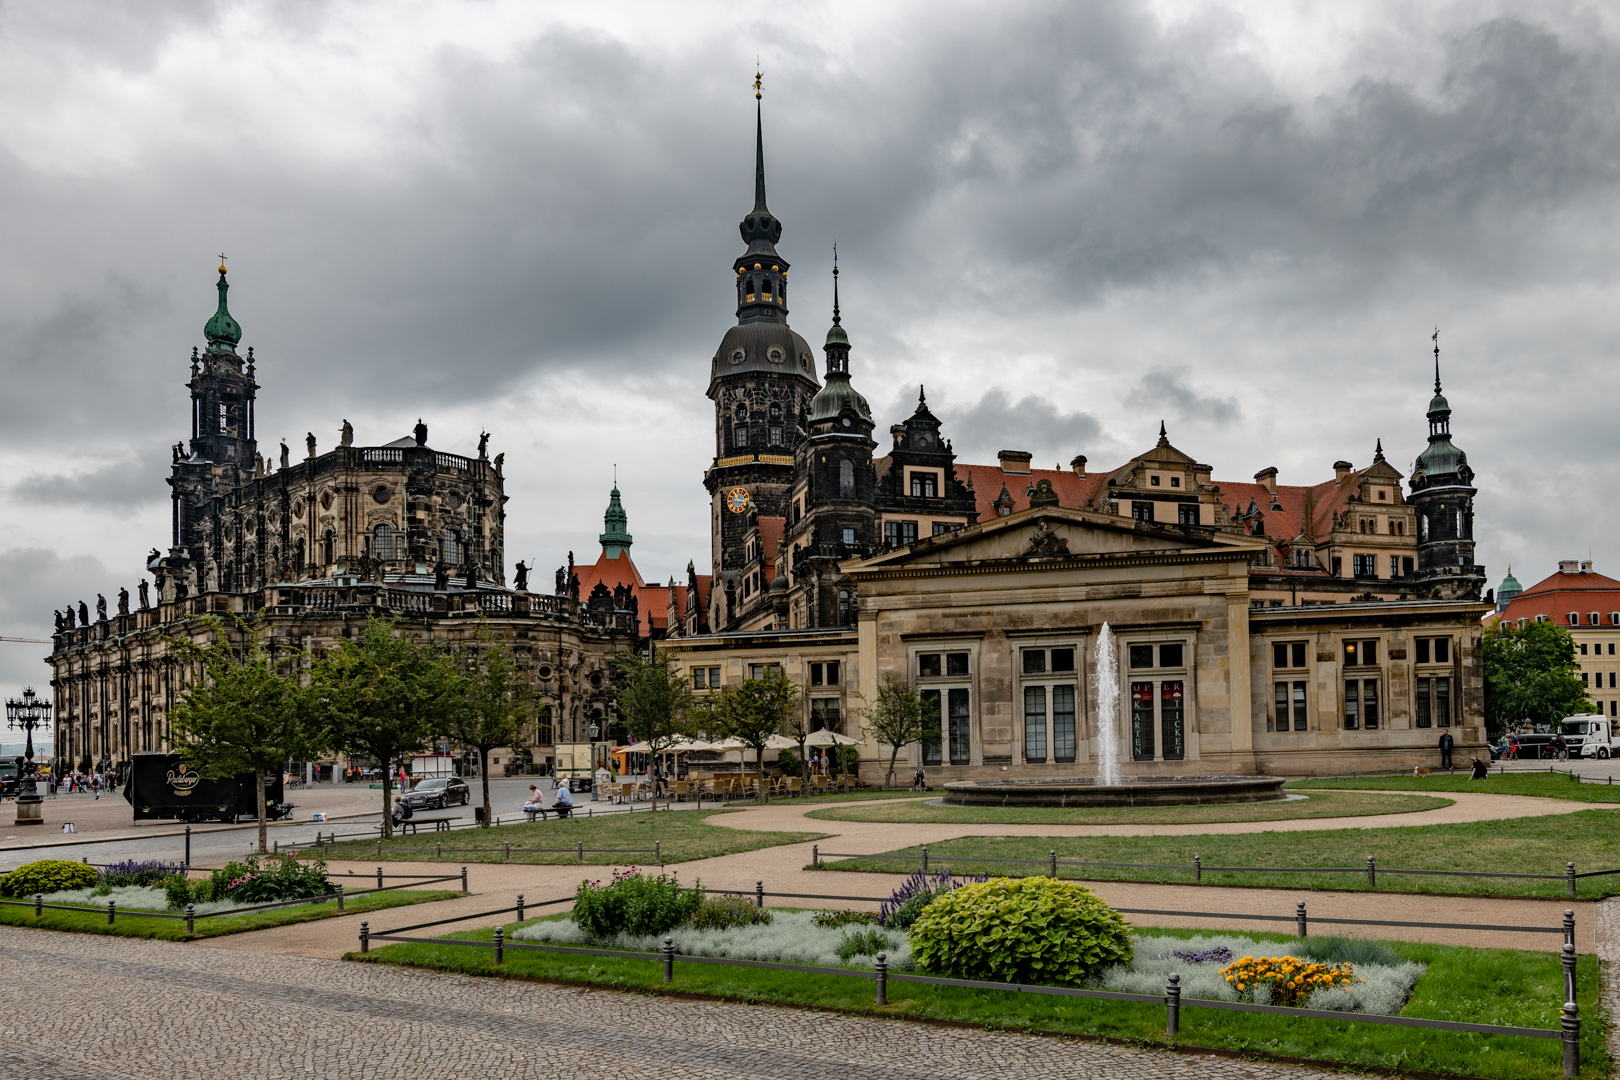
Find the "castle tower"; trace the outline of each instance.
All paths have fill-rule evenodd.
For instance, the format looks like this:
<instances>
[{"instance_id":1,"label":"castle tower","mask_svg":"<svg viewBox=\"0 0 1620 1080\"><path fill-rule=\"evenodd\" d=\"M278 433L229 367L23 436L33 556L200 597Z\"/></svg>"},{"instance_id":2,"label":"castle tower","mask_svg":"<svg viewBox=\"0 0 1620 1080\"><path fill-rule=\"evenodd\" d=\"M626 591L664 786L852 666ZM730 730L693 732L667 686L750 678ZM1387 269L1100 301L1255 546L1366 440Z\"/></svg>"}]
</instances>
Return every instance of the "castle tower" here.
<instances>
[{"instance_id":1,"label":"castle tower","mask_svg":"<svg viewBox=\"0 0 1620 1080\"><path fill-rule=\"evenodd\" d=\"M1438 330L1434 335L1435 393L1428 407L1429 445L1418 457L1410 482L1418 529L1416 585L1419 595L1442 599L1478 599L1485 582L1484 568L1475 564L1473 526L1474 475L1463 452L1452 444L1449 426L1451 411L1440 387Z\"/></svg>"},{"instance_id":2,"label":"castle tower","mask_svg":"<svg viewBox=\"0 0 1620 1080\"><path fill-rule=\"evenodd\" d=\"M737 571L745 562L746 535L759 515L786 517L795 450L804 436L803 418L810 399L819 388L809 344L788 326L786 295L789 264L775 251L783 226L767 207L764 169L760 78L756 74L756 151L755 204L738 226L747 250L733 262L738 324L726 332L713 359L707 395L715 404L716 453L704 481L711 498L712 589L709 622L718 630L732 624L734 612L727 595L734 596Z\"/></svg>"}]
</instances>

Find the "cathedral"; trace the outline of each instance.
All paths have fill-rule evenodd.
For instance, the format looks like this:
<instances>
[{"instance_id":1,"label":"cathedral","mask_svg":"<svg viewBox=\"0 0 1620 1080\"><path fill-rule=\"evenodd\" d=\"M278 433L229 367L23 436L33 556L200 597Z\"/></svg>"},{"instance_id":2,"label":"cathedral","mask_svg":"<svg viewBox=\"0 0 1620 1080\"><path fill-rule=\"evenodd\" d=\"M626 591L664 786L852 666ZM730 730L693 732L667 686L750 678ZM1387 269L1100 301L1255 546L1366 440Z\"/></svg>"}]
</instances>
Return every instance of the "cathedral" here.
<instances>
[{"instance_id":1,"label":"cathedral","mask_svg":"<svg viewBox=\"0 0 1620 1080\"><path fill-rule=\"evenodd\" d=\"M744 249L734 262L737 323L725 331L711 362L706 394L715 407L715 455L704 476L712 516L709 573L670 587L660 650L675 653L700 692L776 667L806 686L813 722L859 736L859 712L889 675L922 691L938 735L906 749L913 765L940 767L944 779L996 772L1084 776L1096 761L1097 688L1088 686L1099 630L1107 622L1120 642L1121 735L1138 773L1368 771L1425 759L1443 726L1463 745L1483 741L1479 631L1485 570L1474 562L1472 469L1451 439L1449 405L1441 390L1437 331L1427 441L1409 478L1387 460L1380 438L1366 466L1336 461L1330 479L1289 486L1269 467L1242 483L1218 479L1159 427L1157 442L1126 462L1097 470L1081 452L1065 468L1036 468L1030 451L1003 449L994 465L962 462L920 387L915 410L877 439L878 420L857 387L858 355L840 317L835 252L833 310L819 358L788 322L788 261L777 251L784 225L767 206L762 112L757 104L754 204L739 226ZM861 752L874 768L880 749L868 742Z\"/></svg>"}]
</instances>

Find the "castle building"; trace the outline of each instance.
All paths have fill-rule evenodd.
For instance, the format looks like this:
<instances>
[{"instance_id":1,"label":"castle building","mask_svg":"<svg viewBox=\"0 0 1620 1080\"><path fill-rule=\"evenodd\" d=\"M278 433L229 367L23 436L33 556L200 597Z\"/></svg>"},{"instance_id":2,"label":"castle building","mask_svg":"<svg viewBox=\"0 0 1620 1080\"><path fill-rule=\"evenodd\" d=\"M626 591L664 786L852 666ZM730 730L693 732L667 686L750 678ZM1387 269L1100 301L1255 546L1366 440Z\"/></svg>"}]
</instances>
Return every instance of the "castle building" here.
<instances>
[{"instance_id":1,"label":"castle building","mask_svg":"<svg viewBox=\"0 0 1620 1080\"><path fill-rule=\"evenodd\" d=\"M217 310L205 325L206 348L191 357L191 435L172 449L172 532L166 553L154 548L146 565L156 589L141 580L135 604L123 589L111 613L104 597L57 612L50 663L58 719L57 752L66 766L124 771L133 753L169 749L168 713L182 691L185 673L166 644L172 636L208 641L207 616L261 618L273 649L316 651L357 631L369 616L395 617L417 639L471 649L480 626L511 647L539 701L526 744L492 754L492 763L534 763L590 755L593 724L600 733L613 716L608 660L641 637L630 595L586 605L575 596L529 593L528 567L518 563L515 588L505 586L503 456L488 459L486 434L475 458L434 450L420 420L412 434L380 445L358 446L346 420L336 446L321 454L311 433L302 460L294 462L282 443L279 467L266 464L255 440L256 365L252 349L238 355L242 329L227 308L227 272L220 266ZM628 563L629 536L615 489L604 541ZM668 604L661 592L652 606L661 616Z\"/></svg>"},{"instance_id":2,"label":"castle building","mask_svg":"<svg viewBox=\"0 0 1620 1080\"><path fill-rule=\"evenodd\" d=\"M1580 678L1597 712L1620 718L1620 604L1620 581L1596 572L1592 560L1560 560L1557 572L1523 590L1510 572L1496 595L1501 606L1483 619L1486 626L1504 625L1521 628L1532 622L1550 622L1568 631L1574 640Z\"/></svg>"},{"instance_id":3,"label":"castle building","mask_svg":"<svg viewBox=\"0 0 1620 1080\"><path fill-rule=\"evenodd\" d=\"M1290 487L1269 467L1246 482L1226 482L1173 443L1163 423L1156 444L1115 468L1094 471L1080 454L1066 468L1036 469L1029 451L1003 450L994 466L961 462L921 392L914 415L889 427L890 445L879 457L875 416L855 384L852 342L840 306L835 252L833 313L819 388L803 340L786 325L786 262L777 251L783 224L765 205L762 118L756 115L755 206L740 227L747 250L736 262L739 325L727 331L712 363L708 395L715 404L717 453L704 478L712 503L711 589L690 573L683 618L673 597L660 651L674 654L703 692L775 667L806 686L812 722L859 734L858 710L890 675L922 692L938 736L906 750L913 764L941 769L943 779L997 772L1071 776L1095 768L1105 710L1088 679L1105 622L1120 644L1120 736L1136 772L1355 772L1426 762L1439 727L1452 728L1459 745L1484 740L1480 650L1482 569L1473 561L1473 475L1450 437L1450 409L1439 388L1438 347L1428 443L1407 479L1386 458L1380 438L1368 466L1336 461L1331 479ZM861 754L873 765L887 753L867 740Z\"/></svg>"}]
</instances>

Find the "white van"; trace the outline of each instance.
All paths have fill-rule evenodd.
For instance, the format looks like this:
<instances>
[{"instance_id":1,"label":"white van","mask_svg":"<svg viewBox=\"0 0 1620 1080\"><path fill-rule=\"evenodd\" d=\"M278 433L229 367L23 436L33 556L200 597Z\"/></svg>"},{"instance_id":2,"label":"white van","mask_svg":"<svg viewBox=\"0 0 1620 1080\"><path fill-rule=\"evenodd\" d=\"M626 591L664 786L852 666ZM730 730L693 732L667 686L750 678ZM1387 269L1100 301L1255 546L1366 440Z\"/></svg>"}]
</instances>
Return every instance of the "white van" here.
<instances>
[{"instance_id":1,"label":"white van","mask_svg":"<svg viewBox=\"0 0 1620 1080\"><path fill-rule=\"evenodd\" d=\"M1610 719L1600 714L1581 714L1565 718L1561 723L1561 731L1572 757L1592 757L1605 760L1614 755L1620 755L1620 744L1616 740L1615 726Z\"/></svg>"}]
</instances>

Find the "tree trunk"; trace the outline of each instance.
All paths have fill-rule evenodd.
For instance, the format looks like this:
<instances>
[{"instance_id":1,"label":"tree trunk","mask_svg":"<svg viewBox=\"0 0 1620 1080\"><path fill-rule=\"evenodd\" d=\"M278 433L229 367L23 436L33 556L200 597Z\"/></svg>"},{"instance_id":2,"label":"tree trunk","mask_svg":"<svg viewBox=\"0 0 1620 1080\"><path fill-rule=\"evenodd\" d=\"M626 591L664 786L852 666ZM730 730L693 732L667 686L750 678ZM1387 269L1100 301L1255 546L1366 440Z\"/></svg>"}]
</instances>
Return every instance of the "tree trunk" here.
<instances>
[{"instance_id":1,"label":"tree trunk","mask_svg":"<svg viewBox=\"0 0 1620 1080\"><path fill-rule=\"evenodd\" d=\"M382 769L383 777L383 800L382 835L384 839L392 839L391 800L392 784L391 759L385 757Z\"/></svg>"},{"instance_id":2,"label":"tree trunk","mask_svg":"<svg viewBox=\"0 0 1620 1080\"><path fill-rule=\"evenodd\" d=\"M891 761L888 770L886 781L886 788L892 788L894 783L893 779L895 770L899 747L891 747Z\"/></svg>"},{"instance_id":3,"label":"tree trunk","mask_svg":"<svg viewBox=\"0 0 1620 1080\"><path fill-rule=\"evenodd\" d=\"M264 764L256 764L255 771L258 832L258 852L263 855L267 849L266 783L265 776L266 770Z\"/></svg>"},{"instance_id":4,"label":"tree trunk","mask_svg":"<svg viewBox=\"0 0 1620 1080\"><path fill-rule=\"evenodd\" d=\"M492 825L489 786L489 747L479 747L480 757L480 768L482 783L483 808L484 812L482 826L488 828Z\"/></svg>"}]
</instances>

